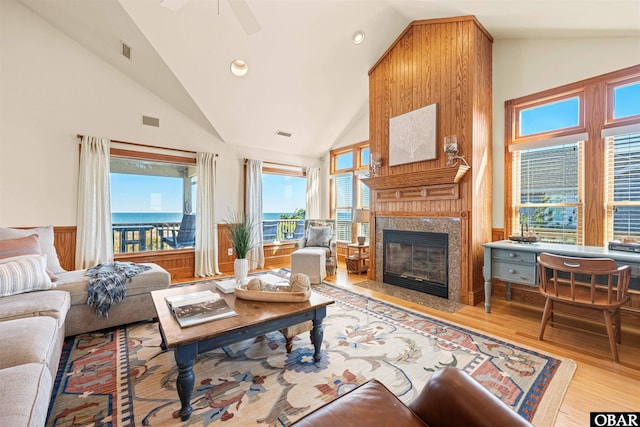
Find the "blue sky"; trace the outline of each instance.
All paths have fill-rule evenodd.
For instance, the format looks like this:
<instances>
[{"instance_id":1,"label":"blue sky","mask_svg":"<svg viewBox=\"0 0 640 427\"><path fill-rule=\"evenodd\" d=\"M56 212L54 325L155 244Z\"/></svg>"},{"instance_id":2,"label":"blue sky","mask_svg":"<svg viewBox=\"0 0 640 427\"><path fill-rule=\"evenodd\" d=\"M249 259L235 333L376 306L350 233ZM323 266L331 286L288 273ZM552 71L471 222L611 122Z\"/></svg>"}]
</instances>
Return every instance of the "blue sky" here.
<instances>
[{"instance_id":1,"label":"blue sky","mask_svg":"<svg viewBox=\"0 0 640 427\"><path fill-rule=\"evenodd\" d=\"M306 205L306 178L269 174L263 174L263 212L268 213L291 213L300 208L305 209Z\"/></svg>"},{"instance_id":2,"label":"blue sky","mask_svg":"<svg viewBox=\"0 0 640 427\"><path fill-rule=\"evenodd\" d=\"M110 173L111 187L111 208L112 212L182 212L182 179L152 176Z\"/></svg>"}]
</instances>

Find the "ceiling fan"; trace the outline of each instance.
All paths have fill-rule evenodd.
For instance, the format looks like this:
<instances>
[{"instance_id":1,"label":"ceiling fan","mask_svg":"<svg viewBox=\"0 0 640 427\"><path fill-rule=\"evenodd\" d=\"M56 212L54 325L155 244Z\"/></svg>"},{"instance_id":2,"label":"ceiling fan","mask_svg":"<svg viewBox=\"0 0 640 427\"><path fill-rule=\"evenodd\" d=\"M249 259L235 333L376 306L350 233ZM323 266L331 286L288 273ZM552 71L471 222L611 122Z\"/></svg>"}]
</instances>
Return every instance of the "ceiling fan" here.
<instances>
[{"instance_id":1,"label":"ceiling fan","mask_svg":"<svg viewBox=\"0 0 640 427\"><path fill-rule=\"evenodd\" d=\"M231 8L239 22L247 34L250 35L259 32L261 28L250 8L245 0L227 0ZM178 10L186 4L190 0L160 0L160 4L165 7L174 11ZM219 14L220 0L217 0L218 4L218 16Z\"/></svg>"}]
</instances>

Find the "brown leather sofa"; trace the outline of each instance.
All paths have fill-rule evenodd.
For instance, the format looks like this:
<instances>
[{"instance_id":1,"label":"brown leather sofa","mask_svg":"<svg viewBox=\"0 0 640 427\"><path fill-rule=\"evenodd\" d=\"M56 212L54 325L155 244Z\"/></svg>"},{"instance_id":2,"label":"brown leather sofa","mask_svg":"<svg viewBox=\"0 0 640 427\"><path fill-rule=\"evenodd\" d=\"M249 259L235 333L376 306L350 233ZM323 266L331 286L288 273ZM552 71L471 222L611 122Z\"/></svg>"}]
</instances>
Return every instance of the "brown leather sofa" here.
<instances>
[{"instance_id":1,"label":"brown leather sofa","mask_svg":"<svg viewBox=\"0 0 640 427\"><path fill-rule=\"evenodd\" d=\"M475 427L507 427L530 426L532 425L484 388L467 374L455 368L446 367L433 374L418 397L407 406L381 383L374 379L363 384L293 423L292 426L300 427L313 426L339 426L343 427L356 426L396 426L409 427L413 426L448 427L456 426Z\"/></svg>"}]
</instances>

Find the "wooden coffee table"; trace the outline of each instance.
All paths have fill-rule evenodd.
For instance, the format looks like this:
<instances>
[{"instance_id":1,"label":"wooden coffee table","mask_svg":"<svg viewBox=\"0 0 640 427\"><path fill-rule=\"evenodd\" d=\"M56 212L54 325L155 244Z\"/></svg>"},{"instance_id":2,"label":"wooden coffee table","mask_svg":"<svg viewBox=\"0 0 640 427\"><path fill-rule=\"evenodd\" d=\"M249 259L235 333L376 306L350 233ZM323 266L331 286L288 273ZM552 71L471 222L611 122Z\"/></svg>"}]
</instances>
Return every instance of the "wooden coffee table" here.
<instances>
[{"instance_id":1,"label":"wooden coffee table","mask_svg":"<svg viewBox=\"0 0 640 427\"><path fill-rule=\"evenodd\" d=\"M152 291L151 293L159 321L160 330L165 347L174 348L174 355L179 372L176 383L181 405L179 415L183 421L188 420L192 412L190 402L195 381L193 365L197 355L204 352L271 332L309 320L313 322L311 334L314 350L314 358L316 362L320 360L323 335L322 321L326 314L326 306L335 301L312 292L309 300L304 302L262 302L237 299L233 293L225 294L218 292L212 281L203 284ZM219 293L236 312L237 316L220 319L187 328L181 328L170 311L165 300L165 296L189 293L208 289Z\"/></svg>"}]
</instances>

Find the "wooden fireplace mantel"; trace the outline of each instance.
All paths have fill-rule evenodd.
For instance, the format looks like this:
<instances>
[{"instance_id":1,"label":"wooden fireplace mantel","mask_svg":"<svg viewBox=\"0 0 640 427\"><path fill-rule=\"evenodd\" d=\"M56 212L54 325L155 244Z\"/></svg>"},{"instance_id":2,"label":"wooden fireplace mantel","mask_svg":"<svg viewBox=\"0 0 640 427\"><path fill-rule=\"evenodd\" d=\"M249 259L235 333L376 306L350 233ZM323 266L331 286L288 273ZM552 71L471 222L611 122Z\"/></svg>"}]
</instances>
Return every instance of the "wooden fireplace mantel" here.
<instances>
[{"instance_id":1,"label":"wooden fireplace mantel","mask_svg":"<svg viewBox=\"0 0 640 427\"><path fill-rule=\"evenodd\" d=\"M457 184L470 168L465 165L454 165L445 167L412 172L388 175L363 179L362 182L373 190L384 190L397 189L411 187L430 186L446 184Z\"/></svg>"}]
</instances>

